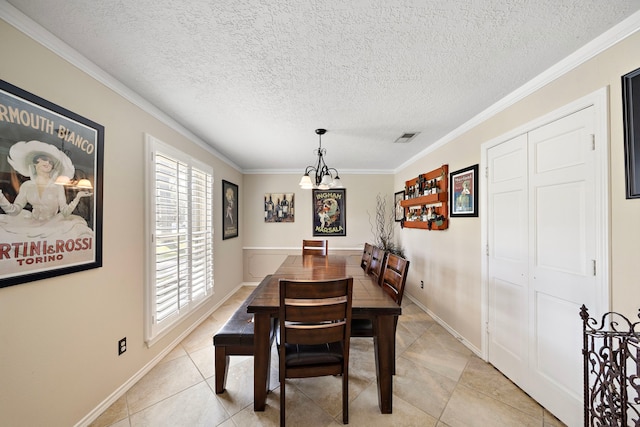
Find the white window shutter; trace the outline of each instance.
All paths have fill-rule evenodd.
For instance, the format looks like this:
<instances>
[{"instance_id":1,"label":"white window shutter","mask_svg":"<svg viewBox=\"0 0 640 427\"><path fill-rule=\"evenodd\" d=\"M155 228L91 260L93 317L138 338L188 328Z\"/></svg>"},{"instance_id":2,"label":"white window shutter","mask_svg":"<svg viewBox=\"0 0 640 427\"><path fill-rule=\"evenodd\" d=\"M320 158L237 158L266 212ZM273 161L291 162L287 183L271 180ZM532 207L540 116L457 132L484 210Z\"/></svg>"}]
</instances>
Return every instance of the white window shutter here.
<instances>
[{"instance_id":1,"label":"white window shutter","mask_svg":"<svg viewBox=\"0 0 640 427\"><path fill-rule=\"evenodd\" d=\"M172 326L181 318L212 294L213 288L213 176L212 169L148 135L152 172L147 174L148 182L150 222L149 229L153 235L149 249L149 280L147 294L147 342L151 341Z\"/></svg>"}]
</instances>

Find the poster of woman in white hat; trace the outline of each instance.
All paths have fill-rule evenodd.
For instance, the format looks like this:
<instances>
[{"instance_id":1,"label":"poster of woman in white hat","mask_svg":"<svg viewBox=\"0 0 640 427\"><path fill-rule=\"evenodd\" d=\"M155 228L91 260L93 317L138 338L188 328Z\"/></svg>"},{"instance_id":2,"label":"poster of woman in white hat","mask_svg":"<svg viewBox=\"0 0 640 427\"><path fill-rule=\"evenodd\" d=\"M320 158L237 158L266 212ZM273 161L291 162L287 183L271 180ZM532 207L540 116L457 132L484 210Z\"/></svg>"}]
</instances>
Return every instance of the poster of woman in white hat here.
<instances>
[{"instance_id":1,"label":"poster of woman in white hat","mask_svg":"<svg viewBox=\"0 0 640 427\"><path fill-rule=\"evenodd\" d=\"M103 127L47 101L0 80L0 287L12 285L101 266L101 208L102 149L104 134Z\"/></svg>"}]
</instances>

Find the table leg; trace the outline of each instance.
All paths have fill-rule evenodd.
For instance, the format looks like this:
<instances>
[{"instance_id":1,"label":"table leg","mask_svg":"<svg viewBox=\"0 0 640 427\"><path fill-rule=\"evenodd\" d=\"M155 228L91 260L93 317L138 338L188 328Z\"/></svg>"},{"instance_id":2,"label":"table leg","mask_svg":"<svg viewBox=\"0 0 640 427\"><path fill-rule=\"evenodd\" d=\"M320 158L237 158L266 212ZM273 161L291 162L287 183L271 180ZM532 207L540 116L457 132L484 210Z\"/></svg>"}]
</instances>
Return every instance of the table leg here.
<instances>
[{"instance_id":1,"label":"table leg","mask_svg":"<svg viewBox=\"0 0 640 427\"><path fill-rule=\"evenodd\" d=\"M374 338L374 347L376 364L377 382L379 406L382 413L392 413L392 390L394 365L393 361L395 344L395 327L394 329L395 316L391 315L375 316L376 328L377 332Z\"/></svg>"},{"instance_id":2,"label":"table leg","mask_svg":"<svg viewBox=\"0 0 640 427\"><path fill-rule=\"evenodd\" d=\"M269 314L261 313L254 314L254 407L254 411L264 411L266 404L266 397L268 390L268 385L270 362L270 336L271 320Z\"/></svg>"}]
</instances>

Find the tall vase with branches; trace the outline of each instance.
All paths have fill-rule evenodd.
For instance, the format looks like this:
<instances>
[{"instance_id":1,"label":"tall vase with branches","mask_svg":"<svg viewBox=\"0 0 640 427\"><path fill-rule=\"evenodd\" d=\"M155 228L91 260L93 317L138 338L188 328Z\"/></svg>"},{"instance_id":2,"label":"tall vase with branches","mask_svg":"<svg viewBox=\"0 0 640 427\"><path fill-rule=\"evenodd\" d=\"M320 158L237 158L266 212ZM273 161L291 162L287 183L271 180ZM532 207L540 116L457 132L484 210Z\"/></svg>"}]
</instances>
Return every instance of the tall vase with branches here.
<instances>
[{"instance_id":1,"label":"tall vase with branches","mask_svg":"<svg viewBox=\"0 0 640 427\"><path fill-rule=\"evenodd\" d=\"M395 214L393 203L389 202L387 198L378 194L376 197L376 206L375 217L374 219L368 211L369 220L374 238L374 245L384 250L398 255L404 258L404 251L402 247L394 242Z\"/></svg>"}]
</instances>

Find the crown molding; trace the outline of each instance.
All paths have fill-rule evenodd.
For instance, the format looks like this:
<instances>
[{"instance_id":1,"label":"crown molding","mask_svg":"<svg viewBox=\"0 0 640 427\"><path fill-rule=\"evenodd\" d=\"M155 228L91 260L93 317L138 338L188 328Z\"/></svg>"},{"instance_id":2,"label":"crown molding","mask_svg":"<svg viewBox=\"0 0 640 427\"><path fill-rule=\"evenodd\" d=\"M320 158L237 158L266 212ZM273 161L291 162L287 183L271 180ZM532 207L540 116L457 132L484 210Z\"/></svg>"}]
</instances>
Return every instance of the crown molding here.
<instances>
[{"instance_id":1,"label":"crown molding","mask_svg":"<svg viewBox=\"0 0 640 427\"><path fill-rule=\"evenodd\" d=\"M599 36L556 64L546 70L522 86L495 103L429 146L394 170L397 173L412 164L499 113L540 89L546 85L564 75L616 44L640 30L640 10Z\"/></svg>"},{"instance_id":2,"label":"crown molding","mask_svg":"<svg viewBox=\"0 0 640 427\"><path fill-rule=\"evenodd\" d=\"M303 175L304 171L304 167L300 169L248 169L243 171L243 173L248 175L265 174L282 174ZM383 169L371 169L367 170L363 169L352 170L344 169L340 169L340 175L378 175L395 174L395 170Z\"/></svg>"},{"instance_id":3,"label":"crown molding","mask_svg":"<svg viewBox=\"0 0 640 427\"><path fill-rule=\"evenodd\" d=\"M609 48L640 30L640 10L528 82L475 116L429 146L393 170L362 170L342 171L351 174L395 174L504 110ZM243 170L234 163L172 118L113 77L78 52L33 21L5 0L0 0L0 18L23 33L97 80L137 106L215 156L239 172L246 174L299 174L299 171L287 170Z\"/></svg>"},{"instance_id":4,"label":"crown molding","mask_svg":"<svg viewBox=\"0 0 640 427\"><path fill-rule=\"evenodd\" d=\"M109 74L68 45L21 12L5 0L0 0L0 18L35 41L70 63L157 119L233 168L239 172L244 172L237 165L194 134L182 125Z\"/></svg>"}]
</instances>

